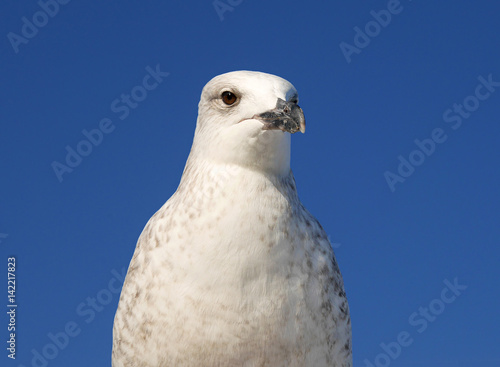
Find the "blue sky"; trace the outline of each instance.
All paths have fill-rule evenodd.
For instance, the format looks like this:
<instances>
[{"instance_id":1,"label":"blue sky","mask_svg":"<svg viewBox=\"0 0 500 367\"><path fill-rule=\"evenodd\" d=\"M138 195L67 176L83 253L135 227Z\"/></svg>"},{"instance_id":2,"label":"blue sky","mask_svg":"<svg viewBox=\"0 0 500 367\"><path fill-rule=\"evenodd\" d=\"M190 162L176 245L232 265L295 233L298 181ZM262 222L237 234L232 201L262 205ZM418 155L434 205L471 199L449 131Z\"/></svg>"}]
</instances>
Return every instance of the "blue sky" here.
<instances>
[{"instance_id":1,"label":"blue sky","mask_svg":"<svg viewBox=\"0 0 500 367\"><path fill-rule=\"evenodd\" d=\"M351 310L355 366L500 367L498 344L500 257L500 161L500 35L498 2L439 1L287 2L224 0L195 2L149 2L7 1L1 3L0 107L0 274L4 274L0 305L7 301L7 258L16 257L16 360L9 359L5 343L0 356L1 366L110 366L112 325L122 278L144 224L176 189L192 141L201 89L213 76L229 71L244 69L274 73L291 81L299 92L307 123L307 134L292 137L292 164L301 200L320 221L335 244L336 255L344 277ZM0 335L8 341L7 306L0 316Z\"/></svg>"}]
</instances>

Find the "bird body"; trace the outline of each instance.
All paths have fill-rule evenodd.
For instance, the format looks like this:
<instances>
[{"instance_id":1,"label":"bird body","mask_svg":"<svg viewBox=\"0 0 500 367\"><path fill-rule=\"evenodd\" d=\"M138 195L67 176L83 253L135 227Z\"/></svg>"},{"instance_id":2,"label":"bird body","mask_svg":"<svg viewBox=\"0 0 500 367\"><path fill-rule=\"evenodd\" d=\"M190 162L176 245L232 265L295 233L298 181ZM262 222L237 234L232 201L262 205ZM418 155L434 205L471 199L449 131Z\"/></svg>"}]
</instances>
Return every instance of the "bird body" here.
<instances>
[{"instance_id":1,"label":"bird body","mask_svg":"<svg viewBox=\"0 0 500 367\"><path fill-rule=\"evenodd\" d=\"M263 129L269 118L264 123L254 116L273 109L277 98L287 102L296 96L295 88L283 79L263 73L233 72L214 78L204 89L199 107L200 111L192 149L177 191L150 220L141 234L125 280L114 324L113 367L186 367L190 366L223 367L229 366L352 367L350 318L341 275L328 239L321 225L300 203L290 167L290 133L281 130L283 125L274 121L271 129ZM239 111L231 110L218 100L225 88L230 88L239 99ZM287 122L286 129L303 130L301 118L292 116L292 122Z\"/></svg>"}]
</instances>

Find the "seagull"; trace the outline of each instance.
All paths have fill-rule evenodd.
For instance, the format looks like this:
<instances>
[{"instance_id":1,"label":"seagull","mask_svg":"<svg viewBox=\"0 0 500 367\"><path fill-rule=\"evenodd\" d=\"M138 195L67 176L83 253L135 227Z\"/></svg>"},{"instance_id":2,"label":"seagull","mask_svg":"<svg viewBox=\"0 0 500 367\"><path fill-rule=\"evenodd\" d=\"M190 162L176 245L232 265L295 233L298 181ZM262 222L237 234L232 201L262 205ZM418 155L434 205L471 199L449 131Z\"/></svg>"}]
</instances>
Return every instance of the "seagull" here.
<instances>
[{"instance_id":1,"label":"seagull","mask_svg":"<svg viewBox=\"0 0 500 367\"><path fill-rule=\"evenodd\" d=\"M147 223L139 239L127 272L114 321L113 334L112 367L127 367L352 367L350 315L342 278L329 239L319 222L300 202L290 164L291 134L305 131L305 120L295 87L285 79L261 72L237 71L215 76L202 90L193 144L178 189Z\"/></svg>"}]
</instances>

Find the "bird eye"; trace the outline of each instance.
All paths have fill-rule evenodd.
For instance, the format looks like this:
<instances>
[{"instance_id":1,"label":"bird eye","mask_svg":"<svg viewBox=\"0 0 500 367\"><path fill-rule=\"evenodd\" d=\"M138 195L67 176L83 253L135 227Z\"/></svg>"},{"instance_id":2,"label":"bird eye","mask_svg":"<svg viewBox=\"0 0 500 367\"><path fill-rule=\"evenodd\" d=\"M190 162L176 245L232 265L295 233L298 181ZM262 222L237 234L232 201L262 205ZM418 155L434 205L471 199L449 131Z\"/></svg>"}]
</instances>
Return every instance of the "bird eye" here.
<instances>
[{"instance_id":1,"label":"bird eye","mask_svg":"<svg viewBox=\"0 0 500 367\"><path fill-rule=\"evenodd\" d=\"M226 91L221 94L221 97L223 101L226 105L232 105L236 102L237 98L237 96L233 93L229 91Z\"/></svg>"}]
</instances>

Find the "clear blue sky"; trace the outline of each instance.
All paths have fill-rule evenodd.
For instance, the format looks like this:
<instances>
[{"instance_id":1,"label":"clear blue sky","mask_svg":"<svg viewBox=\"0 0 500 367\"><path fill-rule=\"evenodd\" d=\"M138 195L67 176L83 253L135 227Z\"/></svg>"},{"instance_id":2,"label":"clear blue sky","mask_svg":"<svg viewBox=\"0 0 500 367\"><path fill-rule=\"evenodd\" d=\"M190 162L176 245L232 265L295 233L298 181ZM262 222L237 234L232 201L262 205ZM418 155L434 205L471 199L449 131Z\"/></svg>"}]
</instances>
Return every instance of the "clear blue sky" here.
<instances>
[{"instance_id":1,"label":"clear blue sky","mask_svg":"<svg viewBox=\"0 0 500 367\"><path fill-rule=\"evenodd\" d=\"M0 314L0 334L4 342L0 356L1 366L110 366L112 326L123 269L127 267L138 237L148 219L175 191L192 142L200 90L209 79L223 72L244 69L275 73L296 85L307 122L307 133L292 136L292 164L302 202L315 214L334 241L351 308L355 366L500 367L499 337L500 221L500 35L498 2L441 1L287 2L220 0L215 8L212 0L179 2L59 1L5 1L0 6L0 101L0 242L1 305L7 302L7 257L16 256L16 360L7 358L7 306Z\"/></svg>"}]
</instances>

